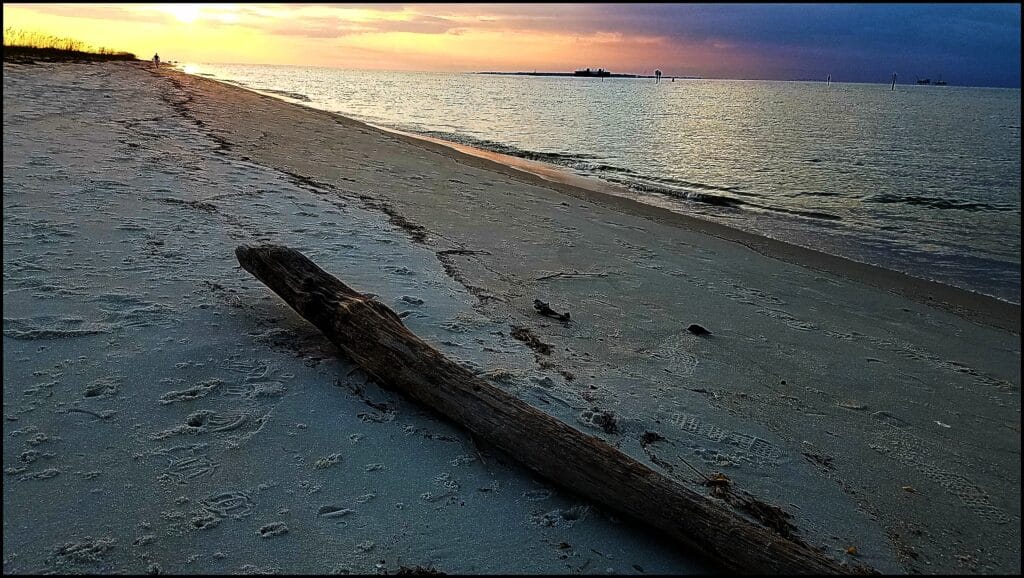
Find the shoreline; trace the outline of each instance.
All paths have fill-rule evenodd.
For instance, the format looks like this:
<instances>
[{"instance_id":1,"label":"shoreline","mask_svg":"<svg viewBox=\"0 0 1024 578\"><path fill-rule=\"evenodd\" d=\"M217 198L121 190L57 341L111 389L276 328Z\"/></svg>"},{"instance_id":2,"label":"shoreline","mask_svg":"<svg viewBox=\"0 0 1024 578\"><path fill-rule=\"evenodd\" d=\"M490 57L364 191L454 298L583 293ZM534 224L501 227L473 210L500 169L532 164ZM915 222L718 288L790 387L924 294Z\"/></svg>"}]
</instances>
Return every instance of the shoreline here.
<instances>
[{"instance_id":1,"label":"shoreline","mask_svg":"<svg viewBox=\"0 0 1024 578\"><path fill-rule=\"evenodd\" d=\"M681 213L633 199L625 188L593 178L580 176L558 166L513 156L438 138L372 124L334 112L291 101L265 91L210 77L185 73L178 69L172 69L177 73L257 94L275 101L343 119L348 122L396 136L411 144L442 152L461 161L555 189L565 194L616 209L626 213L669 224L741 244L765 256L839 276L902 296L924 305L937 307L972 321L1011 331L1019 336L1021 332L1021 305L992 296L914 276L895 270L822 252Z\"/></svg>"}]
</instances>

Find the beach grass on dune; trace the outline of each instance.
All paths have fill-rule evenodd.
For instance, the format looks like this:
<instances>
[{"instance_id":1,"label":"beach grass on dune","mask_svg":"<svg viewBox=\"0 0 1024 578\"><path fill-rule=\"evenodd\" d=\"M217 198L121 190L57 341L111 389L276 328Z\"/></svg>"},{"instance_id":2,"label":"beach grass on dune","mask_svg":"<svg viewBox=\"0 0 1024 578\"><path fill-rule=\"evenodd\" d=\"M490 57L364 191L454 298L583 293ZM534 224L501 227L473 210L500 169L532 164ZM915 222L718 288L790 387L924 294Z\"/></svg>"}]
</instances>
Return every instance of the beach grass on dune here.
<instances>
[{"instance_id":1,"label":"beach grass on dune","mask_svg":"<svg viewBox=\"0 0 1024 578\"><path fill-rule=\"evenodd\" d=\"M17 62L28 63L38 61L56 62L67 61L133 61L138 60L134 54L126 51L119 51L104 47L92 47L81 41L75 39L56 36L34 31L28 31L6 27L3 33L3 61L8 62Z\"/></svg>"}]
</instances>

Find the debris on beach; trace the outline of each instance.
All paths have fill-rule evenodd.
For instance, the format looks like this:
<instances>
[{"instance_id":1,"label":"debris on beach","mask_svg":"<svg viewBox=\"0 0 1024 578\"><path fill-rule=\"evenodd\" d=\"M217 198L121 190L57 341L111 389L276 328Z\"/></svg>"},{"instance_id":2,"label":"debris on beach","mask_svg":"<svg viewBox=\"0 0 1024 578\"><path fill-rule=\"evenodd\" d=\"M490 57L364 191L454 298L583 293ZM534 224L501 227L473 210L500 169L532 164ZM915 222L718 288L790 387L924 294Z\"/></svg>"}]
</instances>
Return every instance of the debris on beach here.
<instances>
[{"instance_id":1,"label":"debris on beach","mask_svg":"<svg viewBox=\"0 0 1024 578\"><path fill-rule=\"evenodd\" d=\"M641 437L640 443L642 448L646 448L646 446L659 441L664 441L666 438L658 432L650 431L645 431Z\"/></svg>"},{"instance_id":2,"label":"debris on beach","mask_svg":"<svg viewBox=\"0 0 1024 578\"><path fill-rule=\"evenodd\" d=\"M570 315L568 312L560 314L553 310L548 303L544 302L539 299L534 299L534 307L540 314L557 319L560 321L567 322L570 320Z\"/></svg>"},{"instance_id":3,"label":"debris on beach","mask_svg":"<svg viewBox=\"0 0 1024 578\"><path fill-rule=\"evenodd\" d=\"M698 324L692 324L687 327L687 331L695 335L701 336L706 335L710 335L711 332Z\"/></svg>"},{"instance_id":4,"label":"debris on beach","mask_svg":"<svg viewBox=\"0 0 1024 578\"><path fill-rule=\"evenodd\" d=\"M511 336L516 339L525 343L531 349L540 354L547 355L551 355L551 346L541 341L529 328L518 326L514 326L511 332Z\"/></svg>"},{"instance_id":5,"label":"debris on beach","mask_svg":"<svg viewBox=\"0 0 1024 578\"><path fill-rule=\"evenodd\" d=\"M717 472L709 478L707 478L703 484L711 488L712 495L719 497L723 497L727 494L732 483L730 479L724 473Z\"/></svg>"},{"instance_id":6,"label":"debris on beach","mask_svg":"<svg viewBox=\"0 0 1024 578\"><path fill-rule=\"evenodd\" d=\"M736 490L731 479L721 472L717 472L706 478L702 485L710 487L712 496L722 499L732 506L750 515L765 526L773 530L785 538L793 538L797 528L790 521L792 516L779 507L757 499L746 492Z\"/></svg>"}]
</instances>

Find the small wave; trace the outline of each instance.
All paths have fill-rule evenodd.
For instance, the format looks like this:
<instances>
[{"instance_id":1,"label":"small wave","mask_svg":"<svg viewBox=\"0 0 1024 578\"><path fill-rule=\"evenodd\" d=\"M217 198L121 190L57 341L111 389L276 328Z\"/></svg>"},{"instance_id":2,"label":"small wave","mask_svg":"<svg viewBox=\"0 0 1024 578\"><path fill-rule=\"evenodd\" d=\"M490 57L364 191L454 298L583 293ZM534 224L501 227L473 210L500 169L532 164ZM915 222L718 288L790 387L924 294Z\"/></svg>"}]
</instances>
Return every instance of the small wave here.
<instances>
[{"instance_id":1,"label":"small wave","mask_svg":"<svg viewBox=\"0 0 1024 578\"><path fill-rule=\"evenodd\" d=\"M260 87L260 86L237 80L225 78L220 78L215 75L206 73L196 73L196 75L206 76L214 78L221 82L231 84L245 88L262 92L286 97L304 102L313 102L307 95L301 93L283 90Z\"/></svg>"},{"instance_id":2,"label":"small wave","mask_svg":"<svg viewBox=\"0 0 1024 578\"><path fill-rule=\"evenodd\" d=\"M639 174L630 169L606 164L597 163L595 164L589 164L583 168L587 170L598 172L609 172L630 175L637 175Z\"/></svg>"},{"instance_id":3,"label":"small wave","mask_svg":"<svg viewBox=\"0 0 1024 578\"><path fill-rule=\"evenodd\" d=\"M511 156L577 168L590 159L598 159L599 157L583 153L547 152L527 150L503 143L486 139L481 139L460 134L441 131L401 128L419 134L475 147Z\"/></svg>"},{"instance_id":4,"label":"small wave","mask_svg":"<svg viewBox=\"0 0 1024 578\"><path fill-rule=\"evenodd\" d=\"M739 207L747 204L745 201L721 195L717 195L704 192L691 191L678 188L648 184L635 180L610 177L604 177L608 181L624 185L629 189L636 192L661 194L669 197L723 207Z\"/></svg>"},{"instance_id":5,"label":"small wave","mask_svg":"<svg viewBox=\"0 0 1024 578\"><path fill-rule=\"evenodd\" d=\"M312 102L310 98L303 94L299 93L273 89L262 89L258 88L256 89L266 93L276 94L304 102Z\"/></svg>"},{"instance_id":6,"label":"small wave","mask_svg":"<svg viewBox=\"0 0 1024 578\"><path fill-rule=\"evenodd\" d=\"M838 221L844 220L840 216L828 213L817 211L811 211L768 206L758 204L757 207L770 211L786 213L809 218Z\"/></svg>"},{"instance_id":7,"label":"small wave","mask_svg":"<svg viewBox=\"0 0 1024 578\"><path fill-rule=\"evenodd\" d=\"M863 200L870 202L888 204L905 204L917 206L924 206L939 209L950 209L977 212L984 211L1007 212L1019 212L1021 207L1008 204L967 201L908 195L880 194L868 197Z\"/></svg>"},{"instance_id":8,"label":"small wave","mask_svg":"<svg viewBox=\"0 0 1024 578\"><path fill-rule=\"evenodd\" d=\"M721 207L736 208L750 208L794 215L814 219L841 221L842 217L826 212L787 208L743 200L728 196L709 193L704 191L695 191L677 188L646 184L634 180L605 177L605 180L625 185L631 190L638 192L655 193L679 199ZM714 190L724 190L716 188Z\"/></svg>"},{"instance_id":9,"label":"small wave","mask_svg":"<svg viewBox=\"0 0 1024 578\"><path fill-rule=\"evenodd\" d=\"M697 189L703 191L710 191L727 193L751 197L761 197L761 194L741 190L738 186L728 186L724 187L710 184L683 180L672 177L641 175L629 170L629 174L636 175L646 181L658 183L686 189Z\"/></svg>"},{"instance_id":10,"label":"small wave","mask_svg":"<svg viewBox=\"0 0 1024 578\"><path fill-rule=\"evenodd\" d=\"M719 193L728 193L732 195L741 195L744 197L761 197L762 195L741 190L737 187L720 187L716 184L709 184L706 182L697 182L669 176L655 176L644 174L628 169L613 167L613 171L630 175L648 182L655 182L661 184L667 184L671 187L681 188L687 190L696 189L700 191L711 191Z\"/></svg>"}]
</instances>

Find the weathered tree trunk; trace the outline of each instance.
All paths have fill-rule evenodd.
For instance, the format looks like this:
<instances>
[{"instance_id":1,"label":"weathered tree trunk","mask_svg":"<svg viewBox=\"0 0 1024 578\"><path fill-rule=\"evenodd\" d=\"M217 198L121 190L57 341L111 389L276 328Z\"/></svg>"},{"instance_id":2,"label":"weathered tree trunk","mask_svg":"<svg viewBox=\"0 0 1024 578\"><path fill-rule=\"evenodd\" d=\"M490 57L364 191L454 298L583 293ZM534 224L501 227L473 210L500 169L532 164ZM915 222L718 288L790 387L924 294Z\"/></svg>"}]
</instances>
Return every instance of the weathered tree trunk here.
<instances>
[{"instance_id":1,"label":"weathered tree trunk","mask_svg":"<svg viewBox=\"0 0 1024 578\"><path fill-rule=\"evenodd\" d=\"M240 265L273 290L304 318L310 321L363 370L383 386L400 391L457 422L549 480L605 506L663 531L674 539L720 563L725 569L745 573L847 573L866 570L843 565L823 552L743 518L723 504L691 490L617 450L604 441L580 431L489 384L446 357L405 328L398 316L388 307L357 292L323 270L299 252L283 246L242 246L235 251Z\"/></svg>"}]
</instances>

